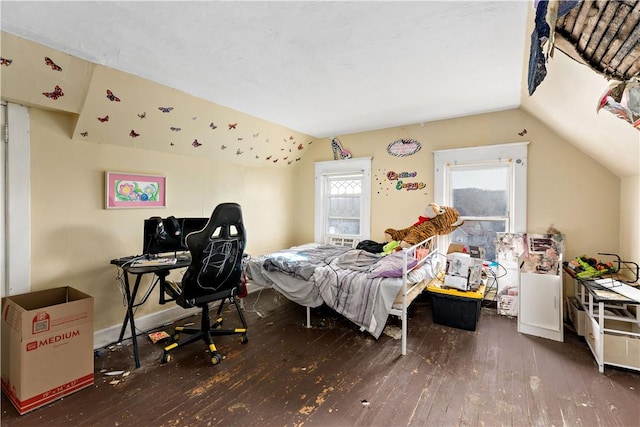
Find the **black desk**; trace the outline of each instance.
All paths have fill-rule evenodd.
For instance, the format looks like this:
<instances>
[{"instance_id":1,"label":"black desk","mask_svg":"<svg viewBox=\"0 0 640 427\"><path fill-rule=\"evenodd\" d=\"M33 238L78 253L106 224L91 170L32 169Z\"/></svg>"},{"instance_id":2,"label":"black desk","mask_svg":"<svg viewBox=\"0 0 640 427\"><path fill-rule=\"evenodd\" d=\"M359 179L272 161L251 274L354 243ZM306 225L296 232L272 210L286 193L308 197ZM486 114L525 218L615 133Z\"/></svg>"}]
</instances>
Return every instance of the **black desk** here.
<instances>
[{"instance_id":1,"label":"black desk","mask_svg":"<svg viewBox=\"0 0 640 427\"><path fill-rule=\"evenodd\" d=\"M142 301L136 302L137 294L142 277L147 274L154 274L159 277L160 291L159 303L163 304L174 300L165 298L165 289L166 277L170 274L171 270L187 267L191 264L191 257L185 258L178 257L176 264L144 265L131 265L132 257L125 258L113 259L110 263L119 267L124 271L124 285L127 304L127 309L119 337L118 342L122 341L126 330L127 324L130 324L135 362L136 369L140 367L140 363L134 315L134 309L146 302L151 291L158 282L154 281L152 287ZM130 287L129 275L136 276L133 288Z\"/></svg>"}]
</instances>

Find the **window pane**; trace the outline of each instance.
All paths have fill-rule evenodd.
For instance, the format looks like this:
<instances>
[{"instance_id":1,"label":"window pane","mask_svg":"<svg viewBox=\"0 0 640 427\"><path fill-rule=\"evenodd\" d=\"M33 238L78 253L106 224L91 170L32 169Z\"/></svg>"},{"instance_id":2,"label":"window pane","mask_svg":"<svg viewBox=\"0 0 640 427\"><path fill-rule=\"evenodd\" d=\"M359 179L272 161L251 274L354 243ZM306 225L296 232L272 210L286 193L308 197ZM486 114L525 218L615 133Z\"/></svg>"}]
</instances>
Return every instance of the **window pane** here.
<instances>
[{"instance_id":1,"label":"window pane","mask_svg":"<svg viewBox=\"0 0 640 427\"><path fill-rule=\"evenodd\" d=\"M483 216L504 217L508 215L508 178L509 168L502 166L491 166L483 168L469 168L451 169L451 186L453 206L459 211L461 216Z\"/></svg>"},{"instance_id":2,"label":"window pane","mask_svg":"<svg viewBox=\"0 0 640 427\"><path fill-rule=\"evenodd\" d=\"M345 217L360 218L360 205L361 205L359 197L331 197L329 200L329 217Z\"/></svg>"},{"instance_id":3,"label":"window pane","mask_svg":"<svg viewBox=\"0 0 640 427\"><path fill-rule=\"evenodd\" d=\"M328 234L347 235L360 235L360 223L359 219L351 219L333 218L329 218L328 223L329 227Z\"/></svg>"},{"instance_id":4,"label":"window pane","mask_svg":"<svg viewBox=\"0 0 640 427\"><path fill-rule=\"evenodd\" d=\"M484 258L491 261L495 260L495 243L496 233L506 231L506 221L489 221L485 220L481 221L469 220L465 220L464 224L451 233L451 242L467 246L478 246L484 248L485 252Z\"/></svg>"},{"instance_id":5,"label":"window pane","mask_svg":"<svg viewBox=\"0 0 640 427\"><path fill-rule=\"evenodd\" d=\"M356 194L361 194L361 190L362 188L361 183L361 179L345 179L333 180L333 178L330 182L330 195L340 195L347 194L351 195Z\"/></svg>"}]
</instances>

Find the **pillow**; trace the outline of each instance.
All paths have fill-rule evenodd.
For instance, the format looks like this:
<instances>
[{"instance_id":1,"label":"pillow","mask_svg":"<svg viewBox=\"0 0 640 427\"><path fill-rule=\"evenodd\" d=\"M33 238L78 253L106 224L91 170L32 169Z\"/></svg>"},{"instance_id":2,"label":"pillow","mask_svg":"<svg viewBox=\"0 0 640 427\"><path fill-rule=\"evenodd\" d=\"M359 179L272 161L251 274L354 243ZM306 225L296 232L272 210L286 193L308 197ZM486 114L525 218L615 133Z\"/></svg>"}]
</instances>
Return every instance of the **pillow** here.
<instances>
[{"instance_id":1,"label":"pillow","mask_svg":"<svg viewBox=\"0 0 640 427\"><path fill-rule=\"evenodd\" d=\"M396 252L383 257L371 267L367 275L368 278L376 278L380 277L393 278L398 278L402 277L403 269L403 259L402 252ZM408 260L407 269L411 269L417 264L417 260L412 258Z\"/></svg>"}]
</instances>

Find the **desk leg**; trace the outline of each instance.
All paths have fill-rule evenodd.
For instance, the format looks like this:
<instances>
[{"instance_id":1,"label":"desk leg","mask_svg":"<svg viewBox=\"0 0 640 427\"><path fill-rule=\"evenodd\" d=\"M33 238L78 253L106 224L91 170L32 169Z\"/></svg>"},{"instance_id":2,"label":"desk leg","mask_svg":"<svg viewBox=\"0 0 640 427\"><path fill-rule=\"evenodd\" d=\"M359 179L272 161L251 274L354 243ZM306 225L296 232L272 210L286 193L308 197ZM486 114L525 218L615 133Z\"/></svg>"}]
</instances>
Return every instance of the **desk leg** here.
<instances>
[{"instance_id":1,"label":"desk leg","mask_svg":"<svg viewBox=\"0 0 640 427\"><path fill-rule=\"evenodd\" d=\"M137 294L142 275L137 275L133 291L131 293L130 285L128 277L128 273L125 273L124 282L125 280L125 290L127 302L127 310L120 334L118 342L122 342L128 322L130 324L135 363L136 368L140 368L140 362L137 341L137 337L134 318L133 308L135 304L135 298Z\"/></svg>"}]
</instances>

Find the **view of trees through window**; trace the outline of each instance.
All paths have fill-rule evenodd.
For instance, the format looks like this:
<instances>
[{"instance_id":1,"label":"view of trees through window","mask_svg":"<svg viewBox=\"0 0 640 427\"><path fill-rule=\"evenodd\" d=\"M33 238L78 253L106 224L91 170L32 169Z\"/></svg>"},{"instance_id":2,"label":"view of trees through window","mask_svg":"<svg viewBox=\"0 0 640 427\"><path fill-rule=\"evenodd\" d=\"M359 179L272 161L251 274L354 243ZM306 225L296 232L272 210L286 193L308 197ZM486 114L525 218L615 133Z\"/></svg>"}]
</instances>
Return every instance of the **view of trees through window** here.
<instances>
[{"instance_id":1,"label":"view of trees through window","mask_svg":"<svg viewBox=\"0 0 640 427\"><path fill-rule=\"evenodd\" d=\"M507 178L508 168L490 168L481 170L452 170L452 181L451 196L452 204L465 220L464 224L452 233L452 242L462 244L466 246L478 246L484 249L485 254L484 259L495 260L495 238L497 232L503 232L508 230L509 212L509 195L507 189ZM474 177L476 182L470 183L469 178Z\"/></svg>"}]
</instances>

